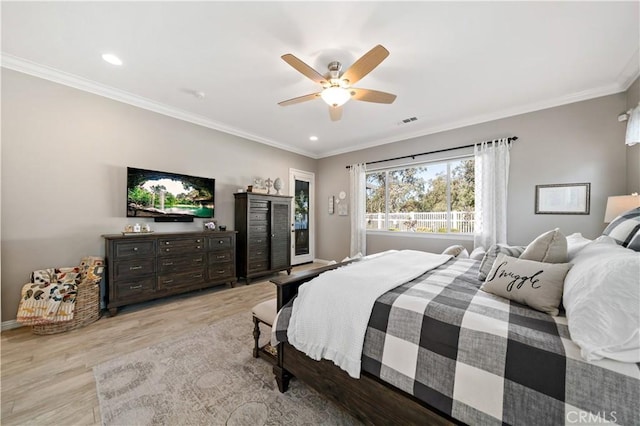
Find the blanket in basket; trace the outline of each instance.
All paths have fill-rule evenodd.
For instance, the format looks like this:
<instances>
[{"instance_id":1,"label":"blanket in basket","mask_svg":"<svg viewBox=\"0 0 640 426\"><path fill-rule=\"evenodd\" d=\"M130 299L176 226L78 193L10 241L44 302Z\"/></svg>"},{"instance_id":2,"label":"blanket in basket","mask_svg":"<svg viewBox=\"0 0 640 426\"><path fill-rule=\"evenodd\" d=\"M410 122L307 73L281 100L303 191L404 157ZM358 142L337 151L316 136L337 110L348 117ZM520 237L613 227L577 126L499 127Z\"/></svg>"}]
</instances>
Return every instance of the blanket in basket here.
<instances>
[{"instance_id":1,"label":"blanket in basket","mask_svg":"<svg viewBox=\"0 0 640 426\"><path fill-rule=\"evenodd\" d=\"M71 321L74 316L75 303L77 292L77 287L81 278L81 270L78 266L69 268L52 268L33 272L31 282L22 287L21 298L17 315L17 322L26 325L37 325Z\"/></svg>"}]
</instances>

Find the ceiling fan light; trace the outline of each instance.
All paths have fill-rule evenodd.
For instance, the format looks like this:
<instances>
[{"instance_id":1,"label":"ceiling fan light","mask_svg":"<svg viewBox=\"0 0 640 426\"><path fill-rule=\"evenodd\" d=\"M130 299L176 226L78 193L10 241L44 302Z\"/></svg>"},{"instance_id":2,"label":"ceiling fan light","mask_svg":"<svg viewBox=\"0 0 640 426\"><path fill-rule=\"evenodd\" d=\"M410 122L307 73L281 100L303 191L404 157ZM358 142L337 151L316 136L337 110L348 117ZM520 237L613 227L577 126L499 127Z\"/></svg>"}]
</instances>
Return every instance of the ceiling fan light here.
<instances>
[{"instance_id":1,"label":"ceiling fan light","mask_svg":"<svg viewBox=\"0 0 640 426\"><path fill-rule=\"evenodd\" d=\"M321 96L324 101L330 106L336 107L341 106L349 100L351 96L348 90L346 90L343 88L334 86L325 89L321 92Z\"/></svg>"}]
</instances>

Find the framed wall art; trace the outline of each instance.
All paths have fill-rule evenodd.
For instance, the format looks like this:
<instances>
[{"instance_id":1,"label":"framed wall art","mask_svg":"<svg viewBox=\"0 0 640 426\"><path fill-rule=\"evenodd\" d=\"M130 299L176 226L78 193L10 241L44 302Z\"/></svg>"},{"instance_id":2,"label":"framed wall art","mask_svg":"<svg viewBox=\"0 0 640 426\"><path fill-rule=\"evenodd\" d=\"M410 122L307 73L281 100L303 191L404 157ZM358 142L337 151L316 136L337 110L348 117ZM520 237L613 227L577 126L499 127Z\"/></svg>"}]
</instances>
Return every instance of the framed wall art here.
<instances>
[{"instance_id":1,"label":"framed wall art","mask_svg":"<svg viewBox=\"0 0 640 426\"><path fill-rule=\"evenodd\" d=\"M535 190L535 214L563 214L588 215L590 211L590 183L572 183L570 184L558 184L536 185Z\"/></svg>"}]
</instances>

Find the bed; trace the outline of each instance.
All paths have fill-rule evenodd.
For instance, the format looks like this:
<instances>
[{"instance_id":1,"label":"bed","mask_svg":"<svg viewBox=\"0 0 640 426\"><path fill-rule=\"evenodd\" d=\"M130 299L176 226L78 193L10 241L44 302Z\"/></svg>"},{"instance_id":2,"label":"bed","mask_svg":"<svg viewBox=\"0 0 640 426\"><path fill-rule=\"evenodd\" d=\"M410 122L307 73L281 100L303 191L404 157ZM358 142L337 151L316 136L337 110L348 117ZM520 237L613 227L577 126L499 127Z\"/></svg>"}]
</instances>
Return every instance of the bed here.
<instances>
[{"instance_id":1,"label":"bed","mask_svg":"<svg viewBox=\"0 0 640 426\"><path fill-rule=\"evenodd\" d=\"M301 285L335 269L347 268L364 261L330 266L293 276L271 280L277 287L279 314L272 334L278 342L278 361L274 371L280 391L285 392L291 377L296 377L340 404L362 422L373 424L557 424L609 422L619 424L640 424L640 416L637 405L640 400L640 363L609 360L587 361L581 355L580 347L571 339L566 314L554 316L480 290L483 282L478 278L481 262L473 259L452 258L417 277L395 287L376 298L367 323L362 350L360 378L355 378L328 360L314 360L289 343L287 334L294 301Z\"/></svg>"}]
</instances>

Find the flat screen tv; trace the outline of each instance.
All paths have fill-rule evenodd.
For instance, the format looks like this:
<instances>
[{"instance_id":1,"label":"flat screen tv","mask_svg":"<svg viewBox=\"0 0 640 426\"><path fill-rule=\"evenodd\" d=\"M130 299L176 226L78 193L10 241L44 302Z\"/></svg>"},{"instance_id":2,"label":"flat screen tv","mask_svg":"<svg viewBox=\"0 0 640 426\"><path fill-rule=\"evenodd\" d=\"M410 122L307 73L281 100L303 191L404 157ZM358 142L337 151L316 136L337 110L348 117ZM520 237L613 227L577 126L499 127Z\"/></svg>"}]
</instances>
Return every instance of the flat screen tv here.
<instances>
[{"instance_id":1,"label":"flat screen tv","mask_svg":"<svg viewBox=\"0 0 640 426\"><path fill-rule=\"evenodd\" d=\"M189 222L196 218L214 218L215 179L191 176L182 174L127 167L127 217L151 218L159 222Z\"/></svg>"}]
</instances>

